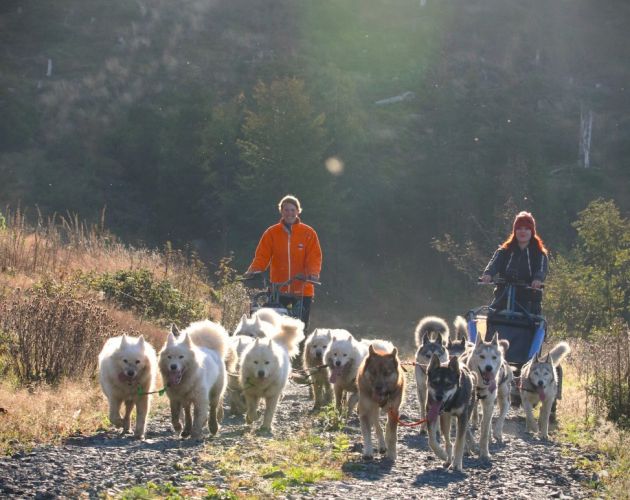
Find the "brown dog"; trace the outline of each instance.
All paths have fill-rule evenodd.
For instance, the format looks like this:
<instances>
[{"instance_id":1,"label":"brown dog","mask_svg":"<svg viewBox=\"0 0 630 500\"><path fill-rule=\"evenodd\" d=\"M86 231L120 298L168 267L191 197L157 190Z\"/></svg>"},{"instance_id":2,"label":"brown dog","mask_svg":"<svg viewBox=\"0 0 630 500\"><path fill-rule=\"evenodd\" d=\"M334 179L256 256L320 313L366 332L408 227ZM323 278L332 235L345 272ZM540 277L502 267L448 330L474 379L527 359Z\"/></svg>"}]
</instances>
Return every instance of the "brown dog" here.
<instances>
[{"instance_id":1,"label":"brown dog","mask_svg":"<svg viewBox=\"0 0 630 500\"><path fill-rule=\"evenodd\" d=\"M363 438L363 459L372 459L374 454L371 431L375 428L379 446L379 451L392 460L396 459L396 449L399 408L404 397L405 381L397 354L397 350L390 342L382 341L373 341L369 347L369 354L361 363L357 377L357 382L359 395L358 410ZM386 411L388 415L385 437L379 421L379 414L381 410Z\"/></svg>"}]
</instances>

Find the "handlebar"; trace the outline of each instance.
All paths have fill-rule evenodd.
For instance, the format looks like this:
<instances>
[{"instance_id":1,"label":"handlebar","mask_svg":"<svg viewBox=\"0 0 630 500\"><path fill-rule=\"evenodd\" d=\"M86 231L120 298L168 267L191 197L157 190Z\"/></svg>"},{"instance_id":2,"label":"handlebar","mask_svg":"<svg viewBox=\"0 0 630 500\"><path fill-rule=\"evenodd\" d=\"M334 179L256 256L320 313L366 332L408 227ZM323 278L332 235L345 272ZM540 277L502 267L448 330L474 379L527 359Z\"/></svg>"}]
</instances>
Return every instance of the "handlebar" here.
<instances>
[{"instance_id":1,"label":"handlebar","mask_svg":"<svg viewBox=\"0 0 630 500\"><path fill-rule=\"evenodd\" d=\"M264 273L259 271L247 274L236 278L236 281L246 282L251 281L262 276L263 280L263 287L269 285L280 288L286 286L290 285L294 280L310 283L316 286L321 286L321 282L304 276L300 274L296 275L288 280L284 282L276 283L271 283L268 279Z\"/></svg>"},{"instance_id":2,"label":"handlebar","mask_svg":"<svg viewBox=\"0 0 630 500\"><path fill-rule=\"evenodd\" d=\"M480 278L479 280L478 278L477 285L494 285L492 286L500 285L504 285L513 286L518 288L522 288L530 290L537 290L542 292L545 285L542 283L540 288L536 288L532 287L530 283L519 281L511 281L501 278L495 278L494 280L487 283L483 282Z\"/></svg>"}]
</instances>

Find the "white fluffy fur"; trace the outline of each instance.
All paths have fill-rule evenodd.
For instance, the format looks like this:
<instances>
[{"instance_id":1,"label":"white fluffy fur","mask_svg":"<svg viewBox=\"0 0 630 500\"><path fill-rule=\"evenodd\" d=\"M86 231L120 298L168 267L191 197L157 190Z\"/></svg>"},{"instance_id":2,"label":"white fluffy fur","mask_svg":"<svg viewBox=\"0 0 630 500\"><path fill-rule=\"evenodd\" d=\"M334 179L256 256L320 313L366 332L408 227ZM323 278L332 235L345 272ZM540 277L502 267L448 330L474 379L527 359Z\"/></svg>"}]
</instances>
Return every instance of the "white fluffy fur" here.
<instances>
[{"instance_id":1,"label":"white fluffy fur","mask_svg":"<svg viewBox=\"0 0 630 500\"><path fill-rule=\"evenodd\" d=\"M109 402L109 418L112 424L123 429L125 433L129 431L130 425L130 418L132 410L136 405L136 424L134 436L140 439L144 439L151 398L147 393L153 391L157 370L157 361L154 348L142 337L137 338L124 335L108 339L99 355L99 378L102 389ZM121 419L120 411L123 401L125 405L125 413Z\"/></svg>"},{"instance_id":2,"label":"white fluffy fur","mask_svg":"<svg viewBox=\"0 0 630 500\"><path fill-rule=\"evenodd\" d=\"M329 403L332 398L332 389L329 380L329 375L324 363L324 355L326 350L332 339L332 334L333 330L325 328L318 328L313 331L306 340L305 344L303 366L306 373L308 373L313 386L314 411Z\"/></svg>"},{"instance_id":3,"label":"white fluffy fur","mask_svg":"<svg viewBox=\"0 0 630 500\"><path fill-rule=\"evenodd\" d=\"M194 439L201 439L204 425L208 422L208 427L211 434L216 434L223 415L222 400L227 381L224 357L228 352L228 335L221 325L206 320L193 323L176 337L173 332L169 333L168 338L159 355L159 365L163 380L167 385L167 394L170 401L172 422L175 432L185 437L189 435ZM183 409L184 415L183 431L180 418ZM194 414L191 414L191 407L194 407Z\"/></svg>"},{"instance_id":4,"label":"white fluffy fur","mask_svg":"<svg viewBox=\"0 0 630 500\"><path fill-rule=\"evenodd\" d=\"M298 352L299 344L304 338L303 325L301 321L290 318L283 318L283 327L276 335L270 338L258 338L245 349L242 356L240 371L240 381L247 407L246 420L248 424L252 424L257 416L257 409L261 398L265 400L265 410L261 430L270 432L277 405L288 380L291 369L290 358Z\"/></svg>"},{"instance_id":5,"label":"white fluffy fur","mask_svg":"<svg viewBox=\"0 0 630 500\"><path fill-rule=\"evenodd\" d=\"M332 331L332 340L327 349L324 355L324 360L330 372L330 382L333 386L337 411L341 411L345 394L348 393L348 414L350 415L358 401L358 388L356 382L356 378L361 361L368 355L369 344L364 343L357 340L346 330L340 329L336 329Z\"/></svg>"}]
</instances>

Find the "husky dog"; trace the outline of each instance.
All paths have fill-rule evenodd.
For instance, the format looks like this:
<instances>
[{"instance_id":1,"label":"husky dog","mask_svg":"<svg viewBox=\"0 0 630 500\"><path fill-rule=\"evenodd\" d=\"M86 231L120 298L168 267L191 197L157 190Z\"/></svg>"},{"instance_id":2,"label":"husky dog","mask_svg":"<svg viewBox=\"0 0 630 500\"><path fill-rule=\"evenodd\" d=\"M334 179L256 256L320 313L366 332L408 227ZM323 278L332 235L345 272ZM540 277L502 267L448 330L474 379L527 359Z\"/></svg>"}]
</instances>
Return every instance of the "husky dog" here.
<instances>
[{"instance_id":1,"label":"husky dog","mask_svg":"<svg viewBox=\"0 0 630 500\"><path fill-rule=\"evenodd\" d=\"M536 356L522 366L520 390L522 406L526 414L526 421L527 431L537 434L540 426L540 438L547 440L550 412L558 391L558 379L556 368L564 358L571 350L569 345L565 342L560 342L550 350L545 357ZM542 402L538 423L534 420L533 407L537 405L539 401Z\"/></svg>"},{"instance_id":2,"label":"husky dog","mask_svg":"<svg viewBox=\"0 0 630 500\"><path fill-rule=\"evenodd\" d=\"M469 344L468 328L466 320L461 316L457 316L455 319L453 324L454 328L448 343L448 351L450 356L459 356L463 354Z\"/></svg>"},{"instance_id":3,"label":"husky dog","mask_svg":"<svg viewBox=\"0 0 630 500\"><path fill-rule=\"evenodd\" d=\"M357 381L359 397L358 410L363 438L363 458L372 460L374 452L372 442L372 426L376 432L380 452L385 453L389 459L396 460L397 456L396 450L399 409L404 396L405 382L404 375L397 354L397 350L390 342L382 341L373 341L369 347L368 356L364 358L358 370ZM387 412L388 416L385 437L379 421L380 411Z\"/></svg>"},{"instance_id":4,"label":"husky dog","mask_svg":"<svg viewBox=\"0 0 630 500\"><path fill-rule=\"evenodd\" d=\"M323 328L317 328L306 338L303 365L305 372L309 375L313 385L314 409L315 410L329 403L332 398L332 391L328 376L328 372L324 363L324 354L332 339L332 330Z\"/></svg>"},{"instance_id":5,"label":"husky dog","mask_svg":"<svg viewBox=\"0 0 630 500\"><path fill-rule=\"evenodd\" d=\"M240 382L245 397L247 409L246 420L248 424L252 424L257 416L258 404L261 398L265 398L265 411L261 431L271 431L272 423L276 408L291 371L291 358L299 353L299 344L304 338L304 325L302 321L292 318L284 318L282 327L273 337L256 339L243 352L240 371Z\"/></svg>"},{"instance_id":6,"label":"husky dog","mask_svg":"<svg viewBox=\"0 0 630 500\"><path fill-rule=\"evenodd\" d=\"M426 379L427 381L426 371L433 354L437 355L441 363L448 361L449 357L449 353L446 347L449 336L449 330L448 326L444 320L435 316L427 316L420 320L415 330L414 334L417 348L415 360L415 374L417 393L421 419L426 419L426 413L427 390ZM421 431L424 433L426 429L426 424L422 424Z\"/></svg>"},{"instance_id":7,"label":"husky dog","mask_svg":"<svg viewBox=\"0 0 630 500\"><path fill-rule=\"evenodd\" d=\"M358 400L358 388L356 382L356 378L361 361L368 355L369 344L364 343L357 340L347 330L339 329L332 330L332 339L324 354L324 362L328 367L330 374L330 382L333 386L337 411L341 411L345 393L349 394L348 401L348 415L351 414Z\"/></svg>"},{"instance_id":8,"label":"husky dog","mask_svg":"<svg viewBox=\"0 0 630 500\"><path fill-rule=\"evenodd\" d=\"M229 370L228 375L228 383L227 388L229 396L230 413L234 415L243 415L246 411L246 404L240 381L240 371L243 354L249 345L254 343L255 339L249 336L243 335L237 335L230 338L230 345L236 352L236 362L233 370Z\"/></svg>"},{"instance_id":9,"label":"husky dog","mask_svg":"<svg viewBox=\"0 0 630 500\"><path fill-rule=\"evenodd\" d=\"M109 418L112 424L117 427L122 427L123 433L129 432L131 411L136 407L136 424L134 436L139 439L144 439L148 414L150 409L150 397L147 393L151 392L154 386L157 372L157 362L155 350L142 336L136 338L124 335L108 339L99 355L98 361L99 371L99 378L102 389L109 402ZM119 416L123 401L125 405L124 417Z\"/></svg>"},{"instance_id":10,"label":"husky dog","mask_svg":"<svg viewBox=\"0 0 630 500\"><path fill-rule=\"evenodd\" d=\"M225 357L228 352L228 334L222 326L207 320L192 323L181 333L174 325L159 355L159 365L163 380L166 381L167 392L170 402L172 424L175 432L183 437L191 436L192 439L201 439L203 428L208 421L208 430L213 436L218 431L219 423L223 416L222 401L227 382ZM184 423L183 430L180 418L183 409L184 415ZM194 414L190 413L194 405Z\"/></svg>"},{"instance_id":11,"label":"husky dog","mask_svg":"<svg viewBox=\"0 0 630 500\"><path fill-rule=\"evenodd\" d=\"M460 365L459 357L452 357L448 363L441 364L438 356L434 354L428 366L427 375L428 394L427 399L427 412L429 435L429 445L436 455L445 462L444 466L451 466L455 471L463 472L463 457L468 429L469 420L474 406L474 395L473 390L474 380L466 365ZM450 437L451 419L454 415L457 419L457 426L454 457ZM446 450L442 449L437 440L438 427L437 423L438 415L440 419L440 426L444 439Z\"/></svg>"},{"instance_id":12,"label":"husky dog","mask_svg":"<svg viewBox=\"0 0 630 500\"><path fill-rule=\"evenodd\" d=\"M500 340L496 331L491 342L485 342L480 334L477 336L474 348L466 353L464 357L468 367L475 377L476 391L477 398L481 401L482 413L482 419L480 427L479 451L481 459L489 459L489 450L490 432L495 403L498 398L499 405L499 416L496 421L493 430L494 437L498 442L502 442L503 425L509 409L510 401L510 389L513 378L512 371L504 356L509 346L509 342L505 339Z\"/></svg>"}]
</instances>

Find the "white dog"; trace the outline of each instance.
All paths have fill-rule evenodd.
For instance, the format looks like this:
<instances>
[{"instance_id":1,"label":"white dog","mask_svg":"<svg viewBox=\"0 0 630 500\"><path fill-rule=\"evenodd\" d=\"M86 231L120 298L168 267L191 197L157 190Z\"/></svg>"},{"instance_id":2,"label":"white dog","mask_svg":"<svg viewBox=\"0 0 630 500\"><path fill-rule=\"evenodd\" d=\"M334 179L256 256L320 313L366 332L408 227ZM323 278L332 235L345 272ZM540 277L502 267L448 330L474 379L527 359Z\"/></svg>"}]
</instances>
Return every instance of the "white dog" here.
<instances>
[{"instance_id":1,"label":"white dog","mask_svg":"<svg viewBox=\"0 0 630 500\"><path fill-rule=\"evenodd\" d=\"M226 370L224 359L228 351L228 334L221 325L207 320L193 323L180 333L174 325L159 355L159 365L163 380L166 381L167 393L170 401L173 430L184 438L190 435L192 439L201 439L203 428L208 421L209 432L213 435L218 431L219 423L223 416L222 400L227 381ZM183 433L180 417L183 409L184 415ZM191 406L194 406L194 414L191 416Z\"/></svg>"},{"instance_id":2,"label":"white dog","mask_svg":"<svg viewBox=\"0 0 630 500\"><path fill-rule=\"evenodd\" d=\"M290 374L291 368L291 358L299 352L299 342L304 339L304 324L300 320L292 318L283 318L282 328L274 336L267 338L258 338L243 351L240 372L240 382L246 402L247 409L246 420L248 424L252 424L256 419L258 405L261 398L265 398L265 411L262 425L259 430L270 432L277 405Z\"/></svg>"},{"instance_id":3,"label":"white dog","mask_svg":"<svg viewBox=\"0 0 630 500\"><path fill-rule=\"evenodd\" d=\"M503 425L509 409L510 399L510 389L513 378L512 370L503 356L509 347L509 342L504 339L499 340L496 331L491 342L485 342L480 334L477 335L476 342L473 349L464 353L463 358L467 361L467 365L475 379L476 385L475 389L477 398L481 401L482 415L479 444L480 448L480 457L486 460L490 458L489 453L490 430L492 426L492 418L494 410L495 400L499 402L499 415L495 423L493 430L494 437L498 442L502 441Z\"/></svg>"},{"instance_id":4,"label":"white dog","mask_svg":"<svg viewBox=\"0 0 630 500\"><path fill-rule=\"evenodd\" d=\"M137 338L124 335L108 339L99 355L99 378L102 389L109 402L109 418L112 424L117 427L122 427L124 433L129 432L131 411L136 407L136 424L134 436L139 439L144 439L147 420L150 408L150 394L153 389L157 372L157 361L154 348L141 336ZM122 402L126 403L124 417L119 416Z\"/></svg>"},{"instance_id":5,"label":"white dog","mask_svg":"<svg viewBox=\"0 0 630 500\"><path fill-rule=\"evenodd\" d=\"M236 352L237 361L234 365L234 370L228 373L228 384L227 388L229 393L230 412L234 415L243 415L246 410L246 403L240 381L240 371L243 354L249 345L254 343L255 339L246 335L237 335L230 338L230 342L232 347Z\"/></svg>"},{"instance_id":6,"label":"white dog","mask_svg":"<svg viewBox=\"0 0 630 500\"><path fill-rule=\"evenodd\" d=\"M357 374L362 360L368 355L369 343L361 342L355 339L349 331L341 329L332 330L332 339L324 355L324 362L328 367L330 374L330 382L333 386L337 411L341 411L344 399L344 396L348 395L348 415L350 415L358 401L358 387L356 381Z\"/></svg>"},{"instance_id":7,"label":"white dog","mask_svg":"<svg viewBox=\"0 0 630 500\"><path fill-rule=\"evenodd\" d=\"M328 371L324 362L324 354L328 346L332 340L332 330L324 328L317 328L310 334L305 343L303 365L305 372L309 375L312 385L314 400L314 411L329 403L332 398L332 389L329 380Z\"/></svg>"},{"instance_id":8,"label":"white dog","mask_svg":"<svg viewBox=\"0 0 630 500\"><path fill-rule=\"evenodd\" d=\"M556 368L564 358L571 350L569 345L565 342L559 342L544 358L537 355L524 365L521 370L521 379L520 390L522 405L526 414L527 430L533 433L538 432L540 426L540 438L547 440L550 413L558 391L558 379ZM534 420L533 409L538 403L542 402L538 423Z\"/></svg>"}]
</instances>

